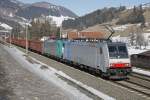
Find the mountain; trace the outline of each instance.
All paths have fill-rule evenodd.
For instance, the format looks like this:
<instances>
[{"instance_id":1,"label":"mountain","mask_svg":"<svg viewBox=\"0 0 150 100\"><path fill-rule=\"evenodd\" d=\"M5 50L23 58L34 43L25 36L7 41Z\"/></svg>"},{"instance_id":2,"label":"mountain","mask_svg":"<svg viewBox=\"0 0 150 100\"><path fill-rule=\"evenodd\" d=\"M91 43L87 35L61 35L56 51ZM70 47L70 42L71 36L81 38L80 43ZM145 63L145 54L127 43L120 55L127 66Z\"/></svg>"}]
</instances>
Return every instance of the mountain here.
<instances>
[{"instance_id":1,"label":"mountain","mask_svg":"<svg viewBox=\"0 0 150 100\"><path fill-rule=\"evenodd\" d=\"M0 0L0 15L3 16L14 16L17 11L17 10L21 8L20 3L15 1L16 0Z\"/></svg>"},{"instance_id":2,"label":"mountain","mask_svg":"<svg viewBox=\"0 0 150 100\"><path fill-rule=\"evenodd\" d=\"M36 18L40 17L44 15L45 16L49 16L60 17L64 16L73 18L77 17L77 15L68 9L62 6L56 5L46 2L39 2L31 4L26 4L21 2L17 0L0 0L0 23L4 23L12 27L19 26L21 27L25 25L25 23L29 22L29 20L33 19L31 18Z\"/></svg>"},{"instance_id":3,"label":"mountain","mask_svg":"<svg viewBox=\"0 0 150 100\"><path fill-rule=\"evenodd\" d=\"M2 26L0 26L4 28L0 28L3 29L7 29L9 28L3 26L6 26L7 25L11 27L17 26L21 26L18 22L18 18L16 16L16 12L24 6L24 4L18 1L14 0L0 0L0 22ZM22 20L21 21L22 23Z\"/></svg>"},{"instance_id":4,"label":"mountain","mask_svg":"<svg viewBox=\"0 0 150 100\"><path fill-rule=\"evenodd\" d=\"M120 18L119 17L120 13L126 9L124 6L119 7L115 8L116 7L107 8L99 9L83 16L79 17L74 20L71 19L67 20L64 21L62 26L63 26L64 29L68 29L69 28L81 30L84 28L86 28L94 25L99 24L105 23L113 20L114 19Z\"/></svg>"},{"instance_id":5,"label":"mountain","mask_svg":"<svg viewBox=\"0 0 150 100\"><path fill-rule=\"evenodd\" d=\"M64 7L55 5L50 3L44 2L36 2L38 3L34 3L30 5L29 6L18 10L16 14L17 15L28 19L32 19L33 18L43 16L41 15L47 16L52 15L50 16L55 16L60 17L58 16L63 16L74 17L72 18L77 17L77 15L73 13L73 12L68 9Z\"/></svg>"},{"instance_id":6,"label":"mountain","mask_svg":"<svg viewBox=\"0 0 150 100\"><path fill-rule=\"evenodd\" d=\"M91 27L100 24L108 23L113 25L117 25L132 24L137 24L142 23L143 27L145 22L150 22L150 3L149 3L145 5L136 6L128 8L124 7L126 6L115 7L105 8L97 10L83 16L81 16L77 18L75 18L75 20L70 19L68 20L63 21L62 25L63 29L67 30L68 29L72 29L83 30L89 27Z\"/></svg>"}]
</instances>

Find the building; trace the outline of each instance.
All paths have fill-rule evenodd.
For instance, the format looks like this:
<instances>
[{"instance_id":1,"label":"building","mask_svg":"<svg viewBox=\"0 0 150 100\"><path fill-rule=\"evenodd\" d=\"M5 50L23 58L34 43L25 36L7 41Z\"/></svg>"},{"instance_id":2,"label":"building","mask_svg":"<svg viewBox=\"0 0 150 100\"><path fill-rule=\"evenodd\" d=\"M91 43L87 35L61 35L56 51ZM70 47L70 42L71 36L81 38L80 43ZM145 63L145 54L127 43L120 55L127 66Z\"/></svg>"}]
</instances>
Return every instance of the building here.
<instances>
[{"instance_id":1,"label":"building","mask_svg":"<svg viewBox=\"0 0 150 100\"><path fill-rule=\"evenodd\" d=\"M70 39L82 39L80 38L84 39L88 38L95 39L103 39L104 37L104 33L100 32L70 32L67 34L67 38Z\"/></svg>"},{"instance_id":2,"label":"building","mask_svg":"<svg viewBox=\"0 0 150 100\"><path fill-rule=\"evenodd\" d=\"M150 44L150 33L143 33L144 38L145 40L148 44L149 46Z\"/></svg>"}]
</instances>

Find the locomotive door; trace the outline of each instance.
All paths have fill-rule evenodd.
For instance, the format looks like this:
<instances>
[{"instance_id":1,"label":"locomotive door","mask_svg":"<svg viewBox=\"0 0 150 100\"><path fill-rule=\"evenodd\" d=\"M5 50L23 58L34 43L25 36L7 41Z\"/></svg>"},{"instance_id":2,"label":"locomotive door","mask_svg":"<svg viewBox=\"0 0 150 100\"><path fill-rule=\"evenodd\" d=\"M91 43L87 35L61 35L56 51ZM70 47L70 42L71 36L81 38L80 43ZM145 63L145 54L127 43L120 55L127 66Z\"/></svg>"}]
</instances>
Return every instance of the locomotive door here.
<instances>
[{"instance_id":1,"label":"locomotive door","mask_svg":"<svg viewBox=\"0 0 150 100\"><path fill-rule=\"evenodd\" d=\"M99 47L97 51L97 63L100 70L103 71L104 69L104 65L105 67L104 62L104 57L103 48L101 47Z\"/></svg>"}]
</instances>

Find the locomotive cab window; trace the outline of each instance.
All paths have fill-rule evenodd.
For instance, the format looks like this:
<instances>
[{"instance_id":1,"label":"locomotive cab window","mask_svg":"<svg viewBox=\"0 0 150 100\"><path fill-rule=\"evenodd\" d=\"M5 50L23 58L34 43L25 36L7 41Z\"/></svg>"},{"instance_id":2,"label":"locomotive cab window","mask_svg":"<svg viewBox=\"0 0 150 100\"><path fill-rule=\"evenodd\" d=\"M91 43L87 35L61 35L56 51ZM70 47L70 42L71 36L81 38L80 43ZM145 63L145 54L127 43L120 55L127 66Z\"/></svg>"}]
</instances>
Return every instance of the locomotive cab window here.
<instances>
[{"instance_id":1,"label":"locomotive cab window","mask_svg":"<svg viewBox=\"0 0 150 100\"><path fill-rule=\"evenodd\" d=\"M109 54L110 58L113 58L111 59L116 58L114 59L121 58L128 58L128 56L127 49L125 45L108 45Z\"/></svg>"},{"instance_id":2,"label":"locomotive cab window","mask_svg":"<svg viewBox=\"0 0 150 100\"><path fill-rule=\"evenodd\" d=\"M118 46L118 51L121 53L127 53L127 50L125 46Z\"/></svg>"}]
</instances>

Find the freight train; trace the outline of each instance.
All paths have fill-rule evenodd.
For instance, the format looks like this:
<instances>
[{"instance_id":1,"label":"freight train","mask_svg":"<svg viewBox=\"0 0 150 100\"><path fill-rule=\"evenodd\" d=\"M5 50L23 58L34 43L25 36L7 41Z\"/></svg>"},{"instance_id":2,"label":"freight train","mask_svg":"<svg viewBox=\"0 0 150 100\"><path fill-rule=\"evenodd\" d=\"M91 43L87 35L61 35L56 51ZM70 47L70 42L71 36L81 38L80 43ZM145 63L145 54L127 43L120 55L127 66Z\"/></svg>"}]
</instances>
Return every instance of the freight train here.
<instances>
[{"instance_id":1,"label":"freight train","mask_svg":"<svg viewBox=\"0 0 150 100\"><path fill-rule=\"evenodd\" d=\"M125 43L117 42L104 41L100 41L72 40L73 41L67 40L57 40L51 39L43 42L39 41L35 41L31 40L28 41L29 49L33 51L38 53L56 58L64 62L79 65L77 66L95 72L104 77L115 78L126 78L128 74L129 74L133 71L132 70L130 62L130 58L128 54L127 48ZM12 39L12 43L14 44L25 48L26 41L22 39L14 39L16 38Z\"/></svg>"}]
</instances>

